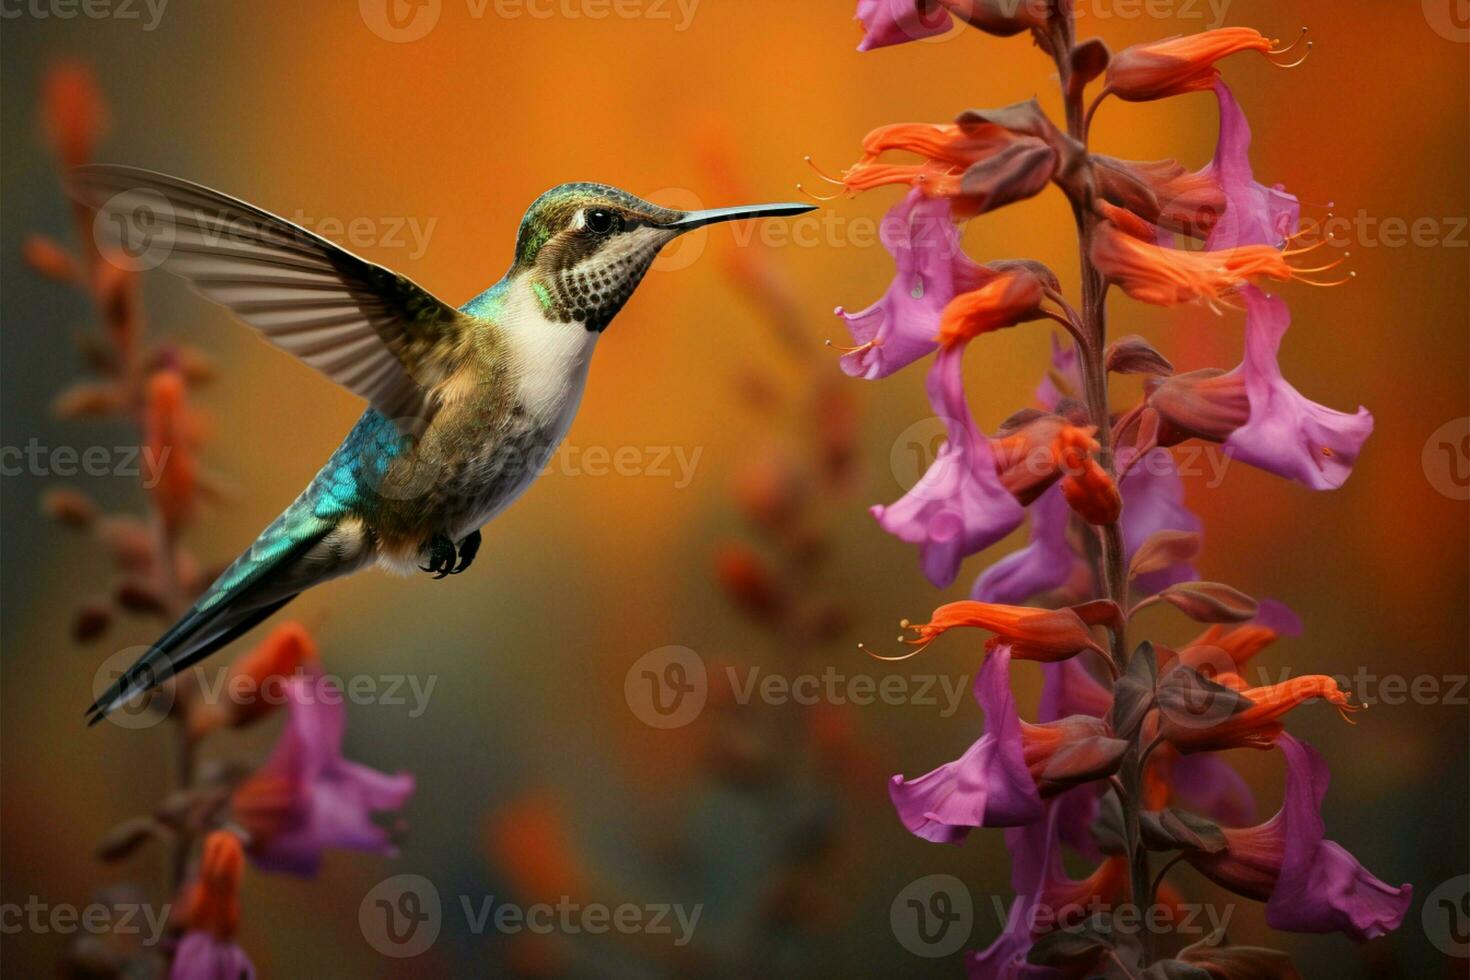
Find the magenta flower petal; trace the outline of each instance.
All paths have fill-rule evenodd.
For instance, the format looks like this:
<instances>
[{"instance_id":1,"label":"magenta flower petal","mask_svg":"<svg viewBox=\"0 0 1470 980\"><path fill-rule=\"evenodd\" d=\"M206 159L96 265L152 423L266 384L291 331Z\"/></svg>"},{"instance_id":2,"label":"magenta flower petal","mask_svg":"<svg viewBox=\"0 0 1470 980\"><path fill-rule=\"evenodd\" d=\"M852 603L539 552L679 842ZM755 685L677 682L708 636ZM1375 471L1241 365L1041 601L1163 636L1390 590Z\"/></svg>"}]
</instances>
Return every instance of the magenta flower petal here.
<instances>
[{"instance_id":1,"label":"magenta flower petal","mask_svg":"<svg viewBox=\"0 0 1470 980\"><path fill-rule=\"evenodd\" d=\"M1058 385L1056 379L1063 379L1074 393L1080 393L1083 389L1078 350L1075 344L1062 342L1056 333L1051 334L1051 370L1045 374L1036 391L1036 398L1039 405L1048 412L1056 412L1066 395Z\"/></svg>"},{"instance_id":2,"label":"magenta flower petal","mask_svg":"<svg viewBox=\"0 0 1470 980\"><path fill-rule=\"evenodd\" d=\"M1185 807L1224 825L1245 826L1257 819L1253 793L1244 778L1219 756L1211 753L1197 753L1179 757L1173 764L1170 773L1171 785Z\"/></svg>"},{"instance_id":3,"label":"magenta flower petal","mask_svg":"<svg viewBox=\"0 0 1470 980\"><path fill-rule=\"evenodd\" d=\"M315 873L326 848L341 848L390 855L397 853L386 830L375 822L374 814L399 810L415 790L412 774L388 775L347 760L340 753L346 719L341 693L323 677L294 677L287 683L288 723L269 760L242 788L236 807L244 807L247 825L252 785L265 787L268 793L278 787L289 788L284 811L273 813L266 832L253 835L249 854L263 869L307 875Z\"/></svg>"},{"instance_id":4,"label":"magenta flower petal","mask_svg":"<svg viewBox=\"0 0 1470 980\"><path fill-rule=\"evenodd\" d=\"M925 474L902 499L890 506L875 505L870 511L884 529L907 543L919 545L921 569L936 587L944 588L953 582L963 559L999 541L1021 524L1025 509L1006 491L997 474L989 440L978 430L966 403L962 376L963 344L948 348L937 357L927 380L931 405L947 427L948 439Z\"/></svg>"},{"instance_id":5,"label":"magenta flower petal","mask_svg":"<svg viewBox=\"0 0 1470 980\"><path fill-rule=\"evenodd\" d=\"M1346 481L1364 442L1374 429L1373 415L1363 407L1355 415L1336 411L1306 399L1283 378L1277 359L1281 340L1290 324L1290 313L1284 301L1248 286L1240 289L1247 308L1245 359L1241 366L1250 406L1250 419L1227 438L1225 447L1232 457L1277 475L1296 480L1314 489L1336 489Z\"/></svg>"},{"instance_id":6,"label":"magenta flower petal","mask_svg":"<svg viewBox=\"0 0 1470 980\"><path fill-rule=\"evenodd\" d=\"M256 976L255 968L243 950L233 942L219 939L207 931L193 930L186 933L177 947L169 974L170 980L253 980Z\"/></svg>"},{"instance_id":7,"label":"magenta flower petal","mask_svg":"<svg viewBox=\"0 0 1470 980\"><path fill-rule=\"evenodd\" d=\"M1244 113L1223 81L1217 81L1214 88L1219 103L1220 132L1215 159L1205 171L1215 178L1226 200L1226 210L1207 238L1205 248L1213 250L1256 244L1281 245L1292 235L1300 221L1300 205L1298 199L1278 186L1268 188L1254 179L1249 157L1251 132Z\"/></svg>"},{"instance_id":8,"label":"magenta flower petal","mask_svg":"<svg viewBox=\"0 0 1470 980\"><path fill-rule=\"evenodd\" d=\"M1166 450L1156 449L1137 462L1121 483L1124 506L1121 522L1127 560L1157 531L1173 531L1199 532L1202 528L1201 520L1185 506L1183 484L1172 454ZM1146 594L1153 594L1170 585L1199 578L1191 565L1182 563L1138 578L1134 586Z\"/></svg>"},{"instance_id":9,"label":"magenta flower petal","mask_svg":"<svg viewBox=\"0 0 1470 980\"><path fill-rule=\"evenodd\" d=\"M1394 888L1374 877L1341 846L1325 839L1320 809L1331 777L1324 759L1309 745L1283 734L1276 743L1287 759L1288 772L1286 792L1281 814L1284 819L1284 851L1276 886L1266 906L1267 923L1274 928L1297 932L1342 932L1359 940L1377 938L1399 927L1411 902L1412 886L1407 884Z\"/></svg>"},{"instance_id":10,"label":"magenta flower petal","mask_svg":"<svg viewBox=\"0 0 1470 980\"><path fill-rule=\"evenodd\" d=\"M1009 647L998 646L990 652L975 679L974 695L985 713L985 733L960 758L910 782L897 774L890 780L889 794L902 822L914 835L939 843L960 843L974 827L1016 826L1040 819L1043 805L1024 759L1021 724L1010 686L1009 673L1011 654Z\"/></svg>"},{"instance_id":11,"label":"magenta flower petal","mask_svg":"<svg viewBox=\"0 0 1470 980\"><path fill-rule=\"evenodd\" d=\"M1029 544L987 568L976 580L971 597L977 601L1013 605L1023 604L1038 594L1060 588L1079 574L1088 574L1088 566L1072 549L1067 533L1072 512L1057 484L1047 490L1030 506Z\"/></svg>"},{"instance_id":12,"label":"magenta flower petal","mask_svg":"<svg viewBox=\"0 0 1470 980\"><path fill-rule=\"evenodd\" d=\"M864 51L944 34L952 27L952 21L949 13L936 4L929 11L921 11L919 0L857 0L856 18L862 23L865 34L857 50Z\"/></svg>"},{"instance_id":13,"label":"magenta flower petal","mask_svg":"<svg viewBox=\"0 0 1470 980\"><path fill-rule=\"evenodd\" d=\"M840 366L847 375L872 380L883 378L936 350L941 311L956 295L979 287L990 275L964 253L947 198L928 198L915 188L888 212L880 227L880 238L895 260L896 274L883 298L861 312L849 314L841 306L837 310L858 347L840 357Z\"/></svg>"}]
</instances>

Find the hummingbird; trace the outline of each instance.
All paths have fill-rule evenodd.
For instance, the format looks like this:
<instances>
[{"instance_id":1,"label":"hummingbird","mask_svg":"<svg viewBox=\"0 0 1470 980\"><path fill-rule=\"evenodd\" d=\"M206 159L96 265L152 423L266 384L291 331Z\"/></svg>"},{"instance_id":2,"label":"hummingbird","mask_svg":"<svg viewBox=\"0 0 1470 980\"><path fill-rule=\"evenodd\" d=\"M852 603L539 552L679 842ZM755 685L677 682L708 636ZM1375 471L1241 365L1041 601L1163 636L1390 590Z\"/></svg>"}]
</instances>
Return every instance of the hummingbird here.
<instances>
[{"instance_id":1,"label":"hummingbird","mask_svg":"<svg viewBox=\"0 0 1470 980\"><path fill-rule=\"evenodd\" d=\"M201 295L223 305L273 345L295 356L367 402L367 408L309 485L86 712L90 724L236 640L310 587L375 566L405 575L421 569L439 579L468 571L482 543L481 528L525 491L564 438L581 401L593 350L665 245L689 231L727 221L803 214L814 207L789 203L690 211L664 208L604 184L577 182L557 186L534 200L519 226L512 266L498 282L456 309L401 274L370 262L297 225L225 194L182 179L131 167L93 164L68 172L68 191L98 215L94 227L137 256L141 231L145 260L185 279Z\"/></svg>"}]
</instances>

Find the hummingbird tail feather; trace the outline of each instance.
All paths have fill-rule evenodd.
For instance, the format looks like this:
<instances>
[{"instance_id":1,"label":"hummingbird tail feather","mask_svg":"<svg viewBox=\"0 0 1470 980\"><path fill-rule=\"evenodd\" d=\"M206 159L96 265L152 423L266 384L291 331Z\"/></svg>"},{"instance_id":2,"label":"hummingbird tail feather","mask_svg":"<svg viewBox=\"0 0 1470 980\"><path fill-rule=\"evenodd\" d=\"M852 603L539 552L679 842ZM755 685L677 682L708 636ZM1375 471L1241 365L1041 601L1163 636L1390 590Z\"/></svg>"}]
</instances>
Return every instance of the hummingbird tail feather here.
<instances>
[{"instance_id":1,"label":"hummingbird tail feather","mask_svg":"<svg viewBox=\"0 0 1470 980\"><path fill-rule=\"evenodd\" d=\"M300 521L294 508L282 515L199 597L195 604L85 710L91 726L129 701L153 689L177 673L221 649L274 613L316 580L332 577L334 570L327 562L315 562L304 571L298 562L334 530L334 523L321 520Z\"/></svg>"}]
</instances>

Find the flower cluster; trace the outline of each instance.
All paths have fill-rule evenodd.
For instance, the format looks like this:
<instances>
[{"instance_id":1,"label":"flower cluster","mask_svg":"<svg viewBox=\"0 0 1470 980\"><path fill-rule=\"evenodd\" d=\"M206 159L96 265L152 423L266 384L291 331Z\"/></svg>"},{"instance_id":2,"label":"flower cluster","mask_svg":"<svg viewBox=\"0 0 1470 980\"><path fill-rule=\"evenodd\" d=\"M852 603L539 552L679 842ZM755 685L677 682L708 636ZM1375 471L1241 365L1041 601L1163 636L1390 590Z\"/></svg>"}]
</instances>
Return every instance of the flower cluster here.
<instances>
[{"instance_id":1,"label":"flower cluster","mask_svg":"<svg viewBox=\"0 0 1470 980\"><path fill-rule=\"evenodd\" d=\"M68 976L170 976L182 980L254 977L250 959L234 941L240 917L239 888L246 860L260 870L313 876L327 850L344 849L392 855L396 833L378 820L401 809L415 790L411 774L384 774L343 758L344 699L321 667L315 642L302 625L286 622L234 662L218 687L203 685L193 671L170 678L149 701L120 713L125 722L169 721L182 782L148 814L125 819L107 833L96 849L101 860L118 863L154 841L170 845L174 916L163 949L136 948L119 942L78 941L68 953ZM91 213L79 206L75 212L77 250L36 234L24 245L27 264L48 279L78 288L90 298L104 329L79 341L92 376L69 387L53 404L58 417L69 420L122 419L139 434L142 482L150 494L147 518L106 512L75 488L53 488L43 499L43 510L62 526L93 536L118 579L108 597L85 602L73 617L72 636L80 642L98 641L128 613L172 621L215 576L180 540L220 489L220 481L201 464L203 416L191 403L191 390L211 378L210 362L202 353L181 344L149 344L135 273L95 248ZM61 167L87 163L105 112L89 71L68 63L55 69L45 83L45 114ZM285 705L285 729L264 764L215 758L195 764L196 754L208 735L264 721Z\"/></svg>"},{"instance_id":2,"label":"flower cluster","mask_svg":"<svg viewBox=\"0 0 1470 980\"><path fill-rule=\"evenodd\" d=\"M1277 357L1291 314L1270 284L1323 283L1303 259L1297 198L1255 179L1249 159L1250 129L1217 64L1229 55L1253 50L1284 67L1295 54L1251 29L1230 28L1130 47L1114 56L1098 38L1077 43L1072 5L1064 0L864 0L857 5L866 50L942 33L958 20L996 36L1027 33L1056 63L1068 120L1061 129L1034 102L962 113L950 124L892 124L869 133L856 163L831 181L849 194L896 183L908 189L884 222L898 274L882 299L857 315L838 310L857 342L840 361L850 376L877 380L931 356L927 393L948 437L926 473L901 500L872 510L882 529L919 548L920 568L936 587L951 585L964 562L1030 522L1026 546L988 567L973 584L972 599L943 606L923 625L904 624L924 646L952 628L978 628L991 633L973 690L984 715L983 733L961 757L919 777L893 776L889 794L903 826L922 839L957 844L977 827L1005 827L1017 895L1004 934L968 960L971 978L1094 976L1295 977L1282 954L1230 946L1219 935L1189 948L1164 950L1113 927L1110 915L1060 925L1045 913L1095 900L1107 909L1169 907L1177 893L1149 868L1150 855L1163 852L1238 894L1265 902L1267 922L1280 929L1375 938L1401 924L1412 889L1383 884L1325 834L1319 809L1328 784L1325 763L1315 750L1284 732L1284 716L1302 704L1324 701L1346 716L1354 707L1328 676L1302 676L1264 686L1247 681L1245 663L1280 637L1300 632L1290 611L1196 576L1201 523L1188 509L1170 449L1189 439L1219 443L1227 456L1319 490L1342 486L1374 424L1366 409L1344 414L1309 401L1284 379ZM1221 120L1215 159L1195 172L1172 161L1130 161L1091 152L1090 120L1106 98L1145 101L1213 92ZM1074 307L1050 271L1034 261L975 262L963 253L958 222L1038 194L1058 187L1076 213L1084 296ZM987 433L969 411L961 367L967 346L993 331L1032 322L1056 323L1063 330L1034 405ZM1139 302L1244 312L1244 359L1237 367L1177 373L1168 359L1139 336L1108 340L1105 299L1113 286ZM1277 751L1286 764L1286 800L1276 816L1257 824L1249 788L1217 753L1238 747ZM1127 630L1146 609L1167 604L1209 628L1179 651L1127 640ZM1019 716L1009 677L1016 660L1040 661L1046 684L1037 722ZM1141 376L1138 401L1122 413L1109 409L1111 375ZM1095 871L1078 881L1061 869L1065 846L1095 863Z\"/></svg>"}]
</instances>

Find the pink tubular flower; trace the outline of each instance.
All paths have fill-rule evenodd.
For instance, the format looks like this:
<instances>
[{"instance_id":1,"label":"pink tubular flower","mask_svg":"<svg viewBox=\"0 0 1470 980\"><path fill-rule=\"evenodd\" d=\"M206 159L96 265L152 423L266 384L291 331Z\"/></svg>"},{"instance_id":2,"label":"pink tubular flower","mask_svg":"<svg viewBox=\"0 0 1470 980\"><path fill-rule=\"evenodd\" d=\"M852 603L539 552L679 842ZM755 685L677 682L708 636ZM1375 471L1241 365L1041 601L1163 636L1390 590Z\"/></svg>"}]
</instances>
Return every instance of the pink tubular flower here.
<instances>
[{"instance_id":1,"label":"pink tubular flower","mask_svg":"<svg viewBox=\"0 0 1470 980\"><path fill-rule=\"evenodd\" d=\"M183 893L182 918L187 930L175 952L169 980L253 980L256 974L253 965L246 954L234 941L239 919L239 890L244 861L240 839L230 831L214 831L204 839L198 878Z\"/></svg>"},{"instance_id":2,"label":"pink tubular flower","mask_svg":"<svg viewBox=\"0 0 1470 980\"><path fill-rule=\"evenodd\" d=\"M250 856L257 865L267 870L314 875L327 848L341 848L389 855L397 853L387 832L372 820L375 813L400 809L415 790L411 774L388 775L347 760L340 754L346 719L341 696L322 676L299 676L289 679L286 688L289 711L286 728L266 764L236 789L233 801L235 820L250 833Z\"/></svg>"},{"instance_id":3,"label":"pink tubular flower","mask_svg":"<svg viewBox=\"0 0 1470 980\"><path fill-rule=\"evenodd\" d=\"M1250 161L1251 131L1243 111L1223 81L1215 81L1214 90L1219 105L1220 131L1215 157L1205 171L1218 185L1225 199L1225 211L1210 231L1205 247L1212 251L1241 245L1258 244L1280 247L1292 236L1300 221L1300 202L1280 186L1266 187L1255 180Z\"/></svg>"},{"instance_id":4,"label":"pink tubular flower","mask_svg":"<svg viewBox=\"0 0 1470 980\"><path fill-rule=\"evenodd\" d=\"M898 271L883 298L865 310L850 314L840 307L835 311L844 321L858 347L845 351L840 362L843 371L850 376L872 380L883 378L936 350L941 312L958 293L976 289L992 275L964 254L947 198L927 199L921 190L913 189L889 212L882 223L880 236L893 257Z\"/></svg>"},{"instance_id":5,"label":"pink tubular flower","mask_svg":"<svg viewBox=\"0 0 1470 980\"><path fill-rule=\"evenodd\" d=\"M1186 859L1219 884L1248 897L1266 900L1267 922L1274 928L1297 932L1342 932L1358 940L1372 939L1398 928L1409 906L1413 887L1407 883L1395 889L1373 876L1341 846L1325 839L1320 810L1330 777L1325 761L1312 747L1284 734L1277 741L1288 765L1285 799L1279 812L1263 825L1226 831L1227 848L1219 853L1186 852Z\"/></svg>"},{"instance_id":6,"label":"pink tubular flower","mask_svg":"<svg viewBox=\"0 0 1470 980\"><path fill-rule=\"evenodd\" d=\"M1055 969L1028 964L1025 956L1035 940L1051 926L1079 925L1067 917L1098 903L1112 903L1126 879L1126 861L1121 857L1107 857L1089 876L1079 881L1069 877L1063 867L1058 835L1059 807L1065 796L1046 805L1045 816L1025 826L1006 830L1006 842L1012 858L1012 884L1016 893L1002 933L990 947L966 955L968 980L1057 980L1066 975Z\"/></svg>"},{"instance_id":7,"label":"pink tubular flower","mask_svg":"<svg viewBox=\"0 0 1470 980\"><path fill-rule=\"evenodd\" d=\"M857 0L856 18L863 28L863 38L858 47L860 52L940 35L951 29L953 22L949 13L929 0Z\"/></svg>"},{"instance_id":8,"label":"pink tubular flower","mask_svg":"<svg viewBox=\"0 0 1470 980\"><path fill-rule=\"evenodd\" d=\"M1183 483L1172 455L1164 450L1153 450L1126 475L1121 484L1124 506L1121 523L1127 561L1154 534L1161 531L1199 532L1202 528L1201 520L1185 506ZM1143 594L1153 594L1171 585L1197 578L1194 568L1186 563L1180 563L1140 577L1133 584Z\"/></svg>"},{"instance_id":9,"label":"pink tubular flower","mask_svg":"<svg viewBox=\"0 0 1470 980\"><path fill-rule=\"evenodd\" d=\"M965 344L945 348L938 356L927 380L931 404L946 426L948 438L930 468L905 496L891 506L876 505L870 510L883 529L909 544L919 545L921 570L940 589L952 583L964 558L994 544L1021 524L1025 511L999 481L989 441L978 429L968 407L963 389L962 364Z\"/></svg>"},{"instance_id":10,"label":"pink tubular flower","mask_svg":"<svg viewBox=\"0 0 1470 980\"><path fill-rule=\"evenodd\" d=\"M1250 288L1242 290L1247 312L1245 359L1240 367L1250 407L1250 419L1225 440L1225 449L1235 458L1272 473L1295 480L1314 489L1336 489L1346 481L1364 442L1374 429L1373 415L1361 406L1356 414L1341 413L1306 399L1283 378L1277 358L1281 340L1290 324L1290 313L1284 301Z\"/></svg>"},{"instance_id":11,"label":"pink tubular flower","mask_svg":"<svg viewBox=\"0 0 1470 980\"><path fill-rule=\"evenodd\" d=\"M890 779L889 794L903 824L915 835L937 843L960 843L974 827L1018 826L1040 818L1043 805L1023 754L1022 727L1010 687L1009 673L1011 648L999 645L990 652L975 679L973 692L985 715L985 733L958 759L910 781L897 774Z\"/></svg>"}]
</instances>

